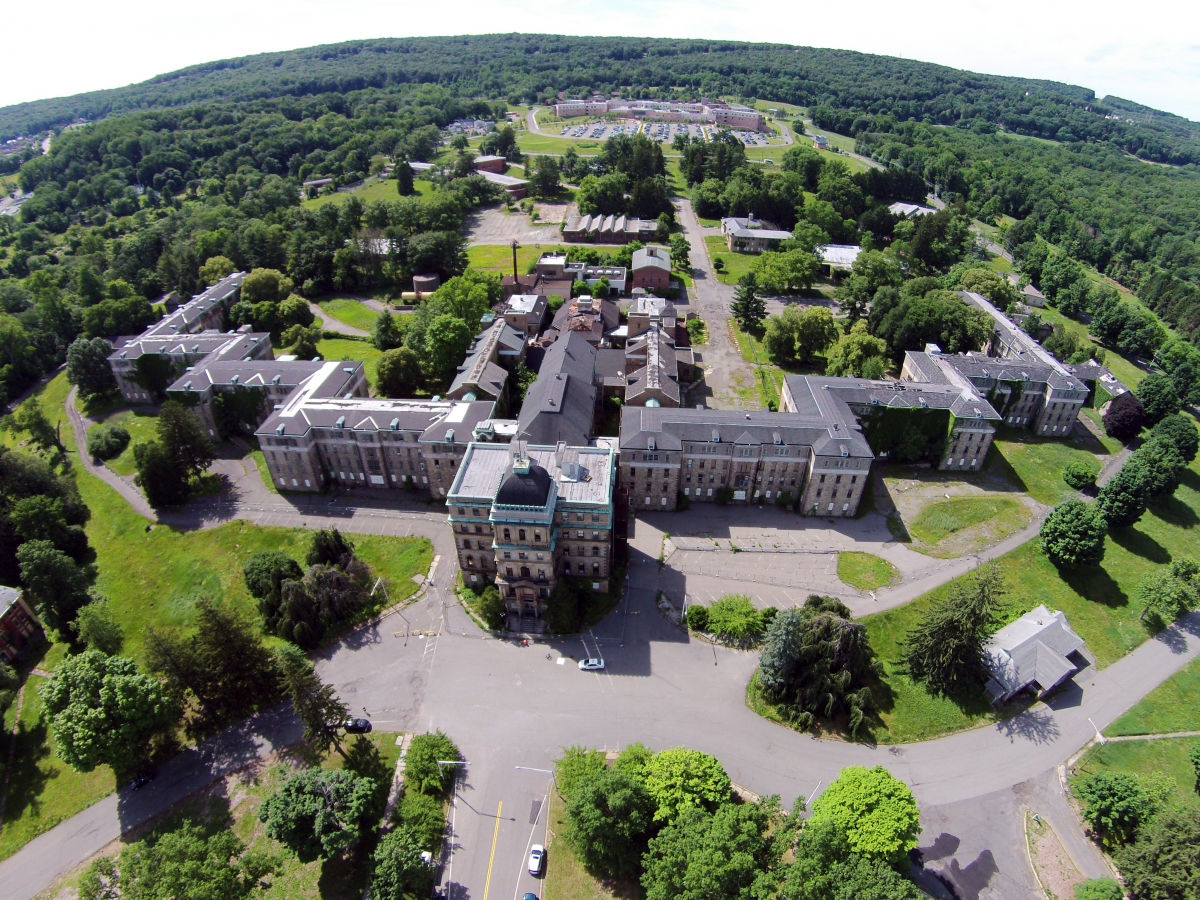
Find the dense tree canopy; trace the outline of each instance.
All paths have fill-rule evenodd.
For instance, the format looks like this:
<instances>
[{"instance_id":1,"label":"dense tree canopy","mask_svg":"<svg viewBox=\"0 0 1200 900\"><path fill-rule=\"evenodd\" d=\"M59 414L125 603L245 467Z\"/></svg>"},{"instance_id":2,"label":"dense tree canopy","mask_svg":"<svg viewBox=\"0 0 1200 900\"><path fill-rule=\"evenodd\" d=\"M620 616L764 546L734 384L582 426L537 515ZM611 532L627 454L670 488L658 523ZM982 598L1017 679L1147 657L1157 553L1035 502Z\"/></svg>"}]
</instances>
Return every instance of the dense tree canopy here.
<instances>
[{"instance_id":1,"label":"dense tree canopy","mask_svg":"<svg viewBox=\"0 0 1200 900\"><path fill-rule=\"evenodd\" d=\"M843 837L851 851L864 857L898 864L916 844L920 831L919 816L916 801L910 789L880 765L869 769L860 766L851 766L843 769L836 780L813 802L811 825L828 824L834 831Z\"/></svg>"},{"instance_id":2,"label":"dense tree canopy","mask_svg":"<svg viewBox=\"0 0 1200 900\"><path fill-rule=\"evenodd\" d=\"M357 846L381 812L375 783L370 778L360 777L347 770L328 770L310 768L290 776L262 805L258 818L267 824L267 833L293 851L302 862L338 857Z\"/></svg>"}]
</instances>

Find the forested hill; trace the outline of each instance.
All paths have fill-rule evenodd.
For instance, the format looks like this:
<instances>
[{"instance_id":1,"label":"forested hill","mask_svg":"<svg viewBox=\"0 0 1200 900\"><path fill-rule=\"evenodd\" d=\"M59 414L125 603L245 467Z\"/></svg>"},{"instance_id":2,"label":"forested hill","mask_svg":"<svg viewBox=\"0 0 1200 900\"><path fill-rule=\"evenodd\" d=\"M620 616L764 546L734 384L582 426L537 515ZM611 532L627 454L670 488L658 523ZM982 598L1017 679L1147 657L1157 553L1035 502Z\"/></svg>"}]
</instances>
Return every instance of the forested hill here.
<instances>
[{"instance_id":1,"label":"forested hill","mask_svg":"<svg viewBox=\"0 0 1200 900\"><path fill-rule=\"evenodd\" d=\"M123 112L183 106L208 101L233 101L347 92L368 88L400 89L421 84L440 84L462 97L507 98L515 102L544 102L560 91L575 94L621 90L627 95L688 97L730 95L836 108L852 122L857 115L880 115L989 132L999 126L1016 133L1067 142L1103 140L1144 159L1173 164L1200 163L1200 124L1117 98L1101 101L1087 88L1039 80L977 74L916 61L837 50L725 41L508 34L357 41L213 62L184 69L132 86L0 108L0 140Z\"/></svg>"}]
</instances>

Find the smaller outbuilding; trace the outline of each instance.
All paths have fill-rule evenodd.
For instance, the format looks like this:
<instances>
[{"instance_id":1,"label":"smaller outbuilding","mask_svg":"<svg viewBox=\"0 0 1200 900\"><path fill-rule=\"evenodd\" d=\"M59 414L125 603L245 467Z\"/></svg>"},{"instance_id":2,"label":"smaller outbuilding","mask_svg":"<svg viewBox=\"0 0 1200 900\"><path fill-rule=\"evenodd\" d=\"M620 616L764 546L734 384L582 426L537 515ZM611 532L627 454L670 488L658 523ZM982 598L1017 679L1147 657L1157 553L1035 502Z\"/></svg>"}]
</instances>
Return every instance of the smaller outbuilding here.
<instances>
[{"instance_id":1,"label":"smaller outbuilding","mask_svg":"<svg viewBox=\"0 0 1200 900\"><path fill-rule=\"evenodd\" d=\"M1044 605L1040 605L995 633L984 648L991 676L984 687L993 705L999 705L1024 690L1031 690L1038 698L1057 687L1078 670L1086 661L1081 653L1085 642L1070 628L1064 613L1050 610Z\"/></svg>"}]
</instances>

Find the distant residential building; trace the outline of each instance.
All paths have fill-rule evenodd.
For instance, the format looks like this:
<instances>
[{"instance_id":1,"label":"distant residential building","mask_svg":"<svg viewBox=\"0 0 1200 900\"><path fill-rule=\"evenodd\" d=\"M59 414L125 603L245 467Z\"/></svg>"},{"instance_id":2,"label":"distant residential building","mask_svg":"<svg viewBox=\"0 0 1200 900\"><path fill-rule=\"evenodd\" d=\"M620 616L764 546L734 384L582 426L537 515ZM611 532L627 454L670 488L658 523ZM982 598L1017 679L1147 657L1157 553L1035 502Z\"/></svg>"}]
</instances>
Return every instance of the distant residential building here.
<instances>
[{"instance_id":1,"label":"distant residential building","mask_svg":"<svg viewBox=\"0 0 1200 900\"><path fill-rule=\"evenodd\" d=\"M569 279L573 282L584 282L593 287L602 278L607 280L611 290L619 294L625 293L628 281L628 271L625 266L597 265L568 261L566 254L556 253L546 253L541 256L536 266L536 273L549 279Z\"/></svg>"},{"instance_id":2,"label":"distant residential building","mask_svg":"<svg viewBox=\"0 0 1200 900\"><path fill-rule=\"evenodd\" d=\"M654 239L658 232L658 223L654 221L613 214L597 214L593 215L573 215L568 218L562 229L563 241L578 243L582 242L620 244Z\"/></svg>"},{"instance_id":3,"label":"distant residential building","mask_svg":"<svg viewBox=\"0 0 1200 900\"><path fill-rule=\"evenodd\" d=\"M829 142L828 137L822 134L815 134L813 140L813 145L815 149L821 150L825 150L829 148Z\"/></svg>"},{"instance_id":4,"label":"distant residential building","mask_svg":"<svg viewBox=\"0 0 1200 900\"><path fill-rule=\"evenodd\" d=\"M508 166L508 161L506 157L498 155L481 155L474 158L473 165L476 171L480 173L489 172L499 174L503 174L506 170Z\"/></svg>"},{"instance_id":5,"label":"distant residential building","mask_svg":"<svg viewBox=\"0 0 1200 900\"><path fill-rule=\"evenodd\" d=\"M547 297L536 294L514 294L507 299L502 315L507 323L519 331L528 339L536 338L544 327L548 308Z\"/></svg>"},{"instance_id":6,"label":"distant residential building","mask_svg":"<svg viewBox=\"0 0 1200 900\"><path fill-rule=\"evenodd\" d=\"M535 445L555 445L561 441L570 446L586 446L590 441L600 397L596 382L596 348L583 333L568 331L546 351L536 379L528 389L518 417L517 438Z\"/></svg>"},{"instance_id":7,"label":"distant residential building","mask_svg":"<svg viewBox=\"0 0 1200 900\"><path fill-rule=\"evenodd\" d=\"M1051 612L1045 605L1040 605L998 631L985 644L985 658L991 675L984 688L994 706L1003 703L1022 691L1029 690L1037 697L1041 697L1065 681L1087 661L1082 652L1084 642L1070 627L1065 615L1060 611Z\"/></svg>"},{"instance_id":8,"label":"distant residential building","mask_svg":"<svg viewBox=\"0 0 1200 900\"><path fill-rule=\"evenodd\" d=\"M27 649L41 643L45 637L43 628L34 611L24 599L20 590L12 587L0 586L0 659L11 665L23 657Z\"/></svg>"},{"instance_id":9,"label":"distant residential building","mask_svg":"<svg viewBox=\"0 0 1200 900\"><path fill-rule=\"evenodd\" d=\"M889 205L888 209L893 215L905 218L914 218L930 214L936 212L933 208L917 204L897 201Z\"/></svg>"},{"instance_id":10,"label":"distant residential building","mask_svg":"<svg viewBox=\"0 0 1200 900\"><path fill-rule=\"evenodd\" d=\"M475 338L445 396L452 399L475 400L486 399L496 401L498 413L503 412L507 399L505 389L510 373L523 360L525 351L525 335L503 318L497 318Z\"/></svg>"},{"instance_id":11,"label":"distant residential building","mask_svg":"<svg viewBox=\"0 0 1200 900\"><path fill-rule=\"evenodd\" d=\"M858 245L827 244L817 246L815 250L822 263L828 267L831 275L836 271L849 271L863 249Z\"/></svg>"},{"instance_id":12,"label":"distant residential building","mask_svg":"<svg viewBox=\"0 0 1200 900\"><path fill-rule=\"evenodd\" d=\"M612 115L669 122L697 122L724 125L737 130L762 131L766 128L764 115L749 107L712 100L693 102L646 100L631 100L594 98L590 100L573 99L563 100L554 105L554 114L560 117Z\"/></svg>"},{"instance_id":13,"label":"distant residential building","mask_svg":"<svg viewBox=\"0 0 1200 900\"><path fill-rule=\"evenodd\" d=\"M607 446L535 445L517 441L510 445L470 443L445 501L464 583L477 586L495 580L507 610L510 629L539 631L549 598L561 577L579 578L599 590L606 589L611 572L615 451Z\"/></svg>"},{"instance_id":14,"label":"distant residential building","mask_svg":"<svg viewBox=\"0 0 1200 900\"><path fill-rule=\"evenodd\" d=\"M624 356L624 373L626 383L623 400L627 406L676 407L682 405L684 383L694 375L694 358L690 348L677 348L672 333L653 324L649 329L630 339L626 346Z\"/></svg>"},{"instance_id":15,"label":"distant residential building","mask_svg":"<svg viewBox=\"0 0 1200 900\"><path fill-rule=\"evenodd\" d=\"M634 251L632 259L630 286L635 289L640 288L652 293L663 293L669 289L671 268L670 252L666 247L651 245Z\"/></svg>"},{"instance_id":16,"label":"distant residential building","mask_svg":"<svg viewBox=\"0 0 1200 900\"><path fill-rule=\"evenodd\" d=\"M769 223L756 219L752 215L748 217L726 217L721 220L721 229L726 238L728 249L733 252L758 253L776 249L784 241L793 238L793 233L771 227Z\"/></svg>"},{"instance_id":17,"label":"distant residential building","mask_svg":"<svg viewBox=\"0 0 1200 900\"><path fill-rule=\"evenodd\" d=\"M556 312L549 330L543 335L542 344L557 340L568 333L581 336L593 345L598 346L609 337L618 326L619 318L619 308L613 300L582 295L565 302Z\"/></svg>"}]
</instances>

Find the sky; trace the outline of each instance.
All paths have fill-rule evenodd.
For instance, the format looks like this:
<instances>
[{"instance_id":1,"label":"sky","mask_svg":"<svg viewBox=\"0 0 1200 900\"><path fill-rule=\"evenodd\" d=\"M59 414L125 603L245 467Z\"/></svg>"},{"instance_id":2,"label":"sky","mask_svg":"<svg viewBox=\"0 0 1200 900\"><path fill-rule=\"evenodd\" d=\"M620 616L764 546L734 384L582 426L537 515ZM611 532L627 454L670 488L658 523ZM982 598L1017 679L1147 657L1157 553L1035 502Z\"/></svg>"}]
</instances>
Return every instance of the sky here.
<instances>
[{"instance_id":1,"label":"sky","mask_svg":"<svg viewBox=\"0 0 1200 900\"><path fill-rule=\"evenodd\" d=\"M855 0L849 3L787 3L753 0L456 0L450 4L387 0L289 0L212 0L185 3L174 0L60 0L48 11L27 0L13 0L3 18L7 39L0 55L0 106L134 83L196 63L363 38L509 32L717 38L839 48L916 59L984 73L1053 80L1090 87L1098 97L1114 95L1200 121L1200 20L1192 0L1146 0L1133 4L1096 0L1086 4L1052 0L918 0Z\"/></svg>"}]
</instances>

